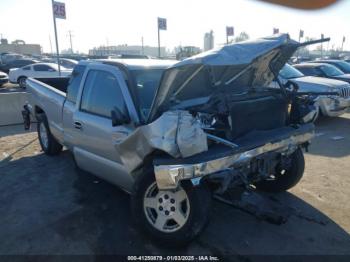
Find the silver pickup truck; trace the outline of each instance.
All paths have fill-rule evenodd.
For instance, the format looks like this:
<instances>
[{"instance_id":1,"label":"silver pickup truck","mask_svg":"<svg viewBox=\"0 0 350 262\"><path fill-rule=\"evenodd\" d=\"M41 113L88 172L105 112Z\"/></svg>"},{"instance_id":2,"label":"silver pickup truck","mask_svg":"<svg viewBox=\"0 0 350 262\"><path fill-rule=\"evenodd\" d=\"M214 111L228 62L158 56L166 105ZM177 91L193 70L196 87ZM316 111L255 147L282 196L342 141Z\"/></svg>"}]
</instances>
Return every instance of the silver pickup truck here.
<instances>
[{"instance_id":1,"label":"silver pickup truck","mask_svg":"<svg viewBox=\"0 0 350 262\"><path fill-rule=\"evenodd\" d=\"M49 155L57 155L64 146L72 152L77 166L118 186L131 194L131 207L134 220L149 235L168 244L184 244L200 233L208 218L212 193L221 194L232 187L242 187L274 192L287 190L297 184L304 172L304 159L301 147L306 148L314 134L313 120L317 112L306 94L286 90L282 84L279 89L267 87L299 45L287 35L279 35L222 47L178 62L173 61L145 59L82 61L74 68L66 93L33 79L27 79L28 99L23 115L27 126L31 116L37 119L38 137L43 151Z\"/></svg>"}]
</instances>

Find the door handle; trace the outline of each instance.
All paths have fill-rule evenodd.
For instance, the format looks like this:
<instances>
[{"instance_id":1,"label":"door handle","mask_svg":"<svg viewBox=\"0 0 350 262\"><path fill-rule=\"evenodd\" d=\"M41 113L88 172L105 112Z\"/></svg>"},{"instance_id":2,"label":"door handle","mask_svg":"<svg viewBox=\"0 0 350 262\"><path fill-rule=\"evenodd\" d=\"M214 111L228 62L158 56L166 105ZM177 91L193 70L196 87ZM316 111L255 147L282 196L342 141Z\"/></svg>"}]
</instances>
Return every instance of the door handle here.
<instances>
[{"instance_id":1,"label":"door handle","mask_svg":"<svg viewBox=\"0 0 350 262\"><path fill-rule=\"evenodd\" d=\"M82 129L82 124L80 122L76 121L74 123L74 127L77 129Z\"/></svg>"}]
</instances>

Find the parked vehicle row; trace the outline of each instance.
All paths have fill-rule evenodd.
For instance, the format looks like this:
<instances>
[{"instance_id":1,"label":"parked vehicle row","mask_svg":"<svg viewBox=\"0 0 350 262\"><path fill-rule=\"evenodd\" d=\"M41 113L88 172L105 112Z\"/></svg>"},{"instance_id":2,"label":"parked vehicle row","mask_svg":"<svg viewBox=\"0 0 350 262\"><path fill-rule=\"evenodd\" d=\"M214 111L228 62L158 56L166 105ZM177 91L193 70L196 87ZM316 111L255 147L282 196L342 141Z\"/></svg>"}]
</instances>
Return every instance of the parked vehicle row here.
<instances>
[{"instance_id":1,"label":"parked vehicle row","mask_svg":"<svg viewBox=\"0 0 350 262\"><path fill-rule=\"evenodd\" d=\"M36 60L23 58L24 59L18 59L7 62L9 63L4 64L0 64L0 71L2 71L6 73L9 73L10 69L16 68L20 68L24 66L26 66L34 63L38 63L40 61Z\"/></svg>"},{"instance_id":2,"label":"parked vehicle row","mask_svg":"<svg viewBox=\"0 0 350 262\"><path fill-rule=\"evenodd\" d=\"M307 63L297 64L293 66L296 68L300 71L305 75L310 76L315 76L333 79L345 81L349 83L350 81L350 74L346 74L335 66L330 64L325 63L321 63L309 62Z\"/></svg>"},{"instance_id":3,"label":"parked vehicle row","mask_svg":"<svg viewBox=\"0 0 350 262\"><path fill-rule=\"evenodd\" d=\"M42 80L44 79L64 77L68 77L72 73L72 69L68 69L61 66L60 71L61 69L61 76L59 76L58 65L53 63L37 63L29 65L19 68L10 69L9 75L9 79L11 83L18 83L21 88L25 88L26 86L26 79L29 77Z\"/></svg>"},{"instance_id":4,"label":"parked vehicle row","mask_svg":"<svg viewBox=\"0 0 350 262\"><path fill-rule=\"evenodd\" d=\"M323 93L336 92L337 95L322 95L314 96L313 99L317 108L318 116L320 115L332 117L341 115L345 113L349 110L350 106L350 84L346 82L322 77L315 76L305 75L294 66L294 67L288 64L286 64L282 69L279 74L279 80L285 85L289 80L297 84L299 88L298 92L316 92ZM274 82L272 86L277 87L277 82Z\"/></svg>"},{"instance_id":5,"label":"parked vehicle row","mask_svg":"<svg viewBox=\"0 0 350 262\"><path fill-rule=\"evenodd\" d=\"M341 60L316 60L318 61L314 61L314 63L323 63L332 65L336 67L341 70L344 74L350 74L350 65L347 61Z\"/></svg>"}]
</instances>

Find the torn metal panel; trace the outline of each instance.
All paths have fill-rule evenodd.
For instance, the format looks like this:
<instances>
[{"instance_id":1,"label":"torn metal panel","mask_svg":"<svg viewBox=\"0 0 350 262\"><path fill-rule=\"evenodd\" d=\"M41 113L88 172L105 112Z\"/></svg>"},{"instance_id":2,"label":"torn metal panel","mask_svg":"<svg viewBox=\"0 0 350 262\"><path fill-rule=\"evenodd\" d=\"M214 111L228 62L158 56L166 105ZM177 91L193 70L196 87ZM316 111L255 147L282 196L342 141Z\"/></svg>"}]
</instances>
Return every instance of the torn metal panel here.
<instances>
[{"instance_id":1,"label":"torn metal panel","mask_svg":"<svg viewBox=\"0 0 350 262\"><path fill-rule=\"evenodd\" d=\"M251 40L227 45L193 56L175 64L165 71L160 84L156 92L148 119L148 121L153 121L158 114L172 108L180 103L190 99L209 97L221 88L235 89L241 86L261 86L268 85L275 77L283 66L297 49L299 47L299 43L290 39L288 34L282 34L255 40ZM234 82L239 79L246 79L236 86Z\"/></svg>"},{"instance_id":2,"label":"torn metal panel","mask_svg":"<svg viewBox=\"0 0 350 262\"><path fill-rule=\"evenodd\" d=\"M167 111L155 121L147 125L138 128L124 140L114 145L119 153L123 163L129 172L134 170L143 163L144 158L155 150L157 149L165 152L175 158L184 157L188 157L208 150L207 139L206 135L200 126L200 124L188 111Z\"/></svg>"},{"instance_id":3,"label":"torn metal panel","mask_svg":"<svg viewBox=\"0 0 350 262\"><path fill-rule=\"evenodd\" d=\"M178 146L181 157L188 157L208 150L207 139L207 135L203 130L198 120L192 117L192 115L185 111L177 111L181 112L179 116L178 129L177 131L176 142Z\"/></svg>"}]
</instances>

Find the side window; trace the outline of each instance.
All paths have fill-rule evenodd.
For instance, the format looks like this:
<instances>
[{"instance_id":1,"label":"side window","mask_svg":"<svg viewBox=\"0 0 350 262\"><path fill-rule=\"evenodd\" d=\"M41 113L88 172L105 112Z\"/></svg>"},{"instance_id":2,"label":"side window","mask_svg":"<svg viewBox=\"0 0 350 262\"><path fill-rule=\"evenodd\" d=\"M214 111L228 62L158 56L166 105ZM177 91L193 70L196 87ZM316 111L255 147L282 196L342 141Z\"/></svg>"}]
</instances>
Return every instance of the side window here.
<instances>
[{"instance_id":1,"label":"side window","mask_svg":"<svg viewBox=\"0 0 350 262\"><path fill-rule=\"evenodd\" d=\"M126 112L126 108L123 96L118 82L116 77L112 74L108 72L97 70L90 70L85 81L82 97L81 110L90 113L105 117L110 118L113 107L119 108L121 112Z\"/></svg>"},{"instance_id":2,"label":"side window","mask_svg":"<svg viewBox=\"0 0 350 262\"><path fill-rule=\"evenodd\" d=\"M28 71L29 69L30 71L30 66L26 66L21 69Z\"/></svg>"},{"instance_id":3,"label":"side window","mask_svg":"<svg viewBox=\"0 0 350 262\"><path fill-rule=\"evenodd\" d=\"M78 93L82 77L84 73L86 66L82 65L77 65L74 69L70 78L67 90L67 100L71 102L76 103Z\"/></svg>"},{"instance_id":4,"label":"side window","mask_svg":"<svg viewBox=\"0 0 350 262\"><path fill-rule=\"evenodd\" d=\"M314 68L314 75L317 76L325 76L325 74L322 70L321 68Z\"/></svg>"},{"instance_id":5,"label":"side window","mask_svg":"<svg viewBox=\"0 0 350 262\"><path fill-rule=\"evenodd\" d=\"M43 71L47 72L50 71L54 71L54 69L47 65L35 65L33 67L35 72L36 71Z\"/></svg>"},{"instance_id":6,"label":"side window","mask_svg":"<svg viewBox=\"0 0 350 262\"><path fill-rule=\"evenodd\" d=\"M304 74L310 76L315 75L315 73L312 68L304 67L300 68L296 68Z\"/></svg>"}]
</instances>

